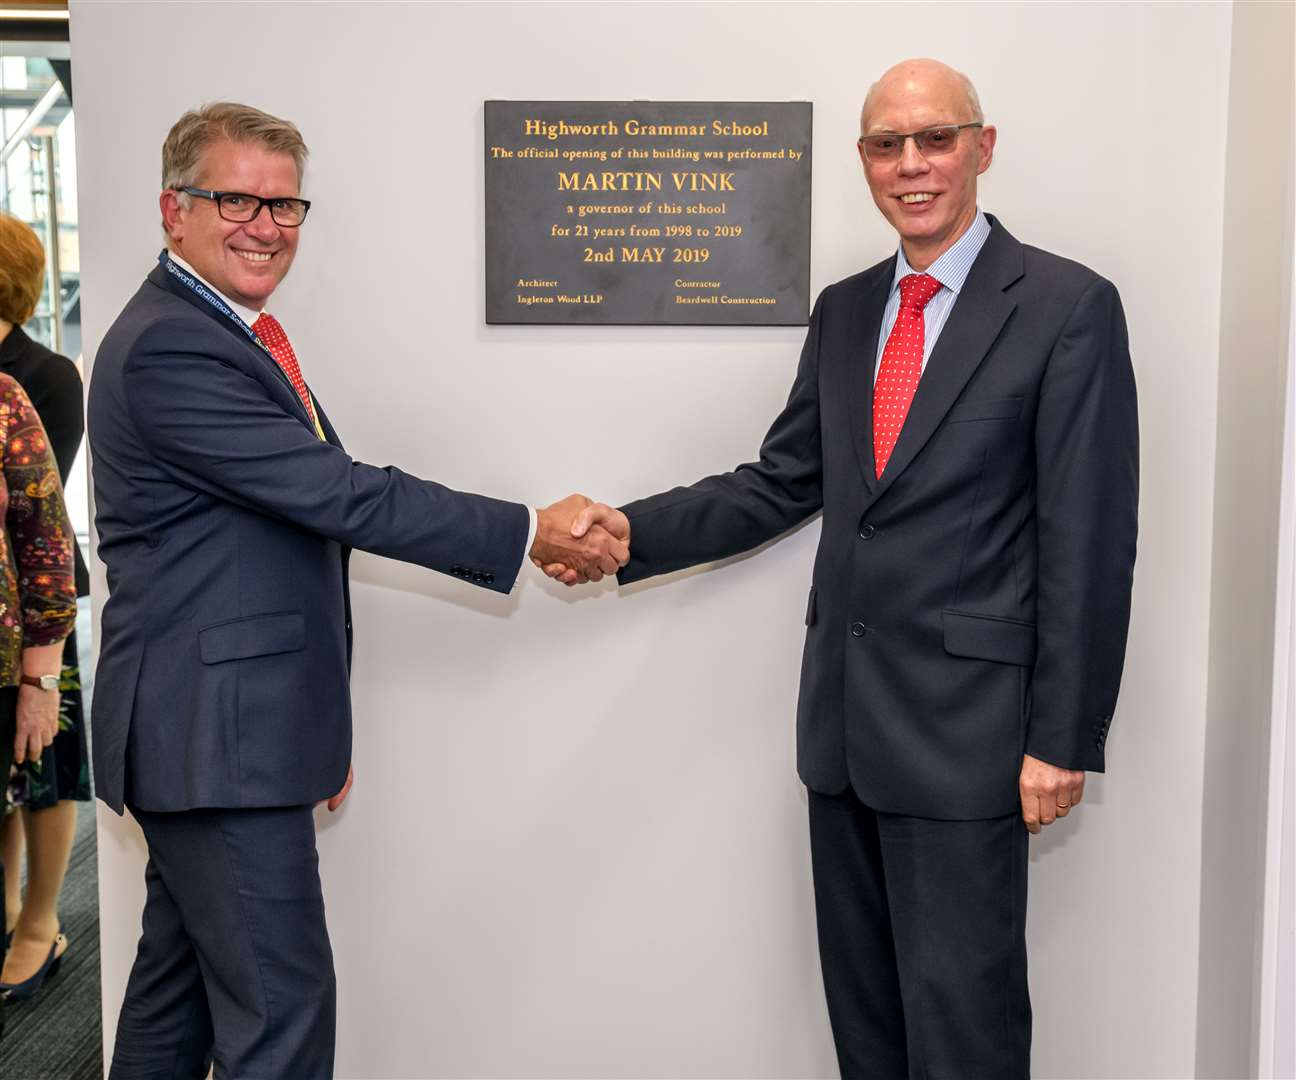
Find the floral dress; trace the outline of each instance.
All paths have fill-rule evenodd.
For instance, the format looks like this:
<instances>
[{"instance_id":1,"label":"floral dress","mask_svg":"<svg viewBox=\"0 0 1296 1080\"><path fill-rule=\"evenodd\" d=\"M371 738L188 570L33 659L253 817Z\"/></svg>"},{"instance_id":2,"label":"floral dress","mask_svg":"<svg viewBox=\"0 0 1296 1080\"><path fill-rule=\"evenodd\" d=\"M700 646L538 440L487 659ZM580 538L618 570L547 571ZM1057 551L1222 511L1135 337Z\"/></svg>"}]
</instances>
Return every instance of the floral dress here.
<instances>
[{"instance_id":1,"label":"floral dress","mask_svg":"<svg viewBox=\"0 0 1296 1080\"><path fill-rule=\"evenodd\" d=\"M76 600L72 553L75 540L64 502L57 469L43 426L21 386L11 376L0 374L0 505L6 526L0 533L0 686L16 686L20 682L23 647L62 643L75 626Z\"/></svg>"},{"instance_id":2,"label":"floral dress","mask_svg":"<svg viewBox=\"0 0 1296 1080\"><path fill-rule=\"evenodd\" d=\"M40 757L12 770L8 791L10 802L36 809L51 807L63 800L88 800L91 796L89 757L85 719L87 702L83 699L76 632L66 638L60 677L59 732ZM10 375L20 384L40 418L55 459L60 479L65 484L77 458L84 432L83 398L80 374L73 362L28 337L21 327L14 327L0 344L0 374ZM74 547L75 576L77 596L88 596L88 575L80 551ZM0 814L3 810L4 792L0 782Z\"/></svg>"}]
</instances>

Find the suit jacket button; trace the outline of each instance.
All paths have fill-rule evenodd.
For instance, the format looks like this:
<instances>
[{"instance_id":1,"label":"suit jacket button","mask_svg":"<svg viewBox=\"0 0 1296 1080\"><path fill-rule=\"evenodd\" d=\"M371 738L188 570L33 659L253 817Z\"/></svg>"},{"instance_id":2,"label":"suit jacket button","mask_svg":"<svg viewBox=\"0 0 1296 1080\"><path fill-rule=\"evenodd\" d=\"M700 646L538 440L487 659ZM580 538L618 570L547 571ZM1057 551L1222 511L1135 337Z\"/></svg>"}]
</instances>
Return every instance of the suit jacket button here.
<instances>
[{"instance_id":1,"label":"suit jacket button","mask_svg":"<svg viewBox=\"0 0 1296 1080\"><path fill-rule=\"evenodd\" d=\"M495 579L495 575L489 572L484 576L485 583L489 584L493 584Z\"/></svg>"},{"instance_id":2,"label":"suit jacket button","mask_svg":"<svg viewBox=\"0 0 1296 1080\"><path fill-rule=\"evenodd\" d=\"M866 628L863 623L859 622L852 623L850 628L852 636L859 638L864 636L866 632Z\"/></svg>"},{"instance_id":3,"label":"suit jacket button","mask_svg":"<svg viewBox=\"0 0 1296 1080\"><path fill-rule=\"evenodd\" d=\"M859 533L860 538L864 540L871 540L876 534L876 529L871 523L864 523L861 527Z\"/></svg>"}]
</instances>

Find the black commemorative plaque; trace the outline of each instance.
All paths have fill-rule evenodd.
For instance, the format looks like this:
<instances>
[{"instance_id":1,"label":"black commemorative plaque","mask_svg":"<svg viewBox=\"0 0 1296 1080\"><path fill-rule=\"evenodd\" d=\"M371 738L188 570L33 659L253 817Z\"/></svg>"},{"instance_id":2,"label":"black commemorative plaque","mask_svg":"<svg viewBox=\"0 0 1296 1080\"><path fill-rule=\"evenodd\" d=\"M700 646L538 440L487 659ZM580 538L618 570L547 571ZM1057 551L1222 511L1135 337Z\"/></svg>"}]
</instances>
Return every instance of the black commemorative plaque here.
<instances>
[{"instance_id":1,"label":"black commemorative plaque","mask_svg":"<svg viewBox=\"0 0 1296 1080\"><path fill-rule=\"evenodd\" d=\"M488 101L484 104L486 319L488 323L575 324L803 325L808 321L812 112L809 102L558 102Z\"/></svg>"}]
</instances>

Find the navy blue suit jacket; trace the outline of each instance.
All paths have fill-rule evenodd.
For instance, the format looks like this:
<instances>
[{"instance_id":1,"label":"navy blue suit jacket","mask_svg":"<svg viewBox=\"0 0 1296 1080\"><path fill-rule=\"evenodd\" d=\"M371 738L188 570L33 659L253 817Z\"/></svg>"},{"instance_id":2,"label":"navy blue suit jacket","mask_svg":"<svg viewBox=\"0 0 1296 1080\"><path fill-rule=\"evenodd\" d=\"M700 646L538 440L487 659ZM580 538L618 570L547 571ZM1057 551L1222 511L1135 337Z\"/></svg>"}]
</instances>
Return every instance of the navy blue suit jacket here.
<instances>
[{"instance_id":1,"label":"navy blue suit jacket","mask_svg":"<svg viewBox=\"0 0 1296 1080\"><path fill-rule=\"evenodd\" d=\"M448 489L390 467L376 468L349 458L321 409L327 443L319 440L301 403L276 364L239 330L157 267L107 332L96 356L89 392L88 421L100 556L106 565L110 595L104 608L92 717L96 787L100 798L120 813L124 802L150 811L295 805L331 797L344 783L351 753L349 551L358 548L446 572L498 591L509 591L521 564L530 519L526 507Z\"/></svg>"},{"instance_id":2,"label":"navy blue suit jacket","mask_svg":"<svg viewBox=\"0 0 1296 1080\"><path fill-rule=\"evenodd\" d=\"M763 442L758 462L625 506L632 525L631 561L619 576L622 584L748 550L823 509L822 534L809 593L797 723L799 773L812 790L837 795L849 785L876 810L929 818L978 819L1015 813L1023 751L1066 769L1101 771L1124 659L1137 529L1138 426L1135 387L1122 308L1114 285L1078 264L1021 244L992 218L992 227L929 359L892 457L880 480L875 473L872 426L874 366L883 312L895 271L895 257L825 289L815 307L788 403Z\"/></svg>"}]
</instances>

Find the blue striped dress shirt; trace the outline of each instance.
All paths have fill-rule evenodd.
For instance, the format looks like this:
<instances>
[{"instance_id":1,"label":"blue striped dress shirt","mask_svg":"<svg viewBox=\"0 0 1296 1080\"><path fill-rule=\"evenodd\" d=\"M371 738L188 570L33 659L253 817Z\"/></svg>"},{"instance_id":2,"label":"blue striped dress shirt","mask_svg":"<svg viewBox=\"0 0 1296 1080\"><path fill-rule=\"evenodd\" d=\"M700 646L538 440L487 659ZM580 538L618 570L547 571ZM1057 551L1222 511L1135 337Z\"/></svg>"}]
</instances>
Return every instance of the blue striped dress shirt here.
<instances>
[{"instance_id":1,"label":"blue striped dress shirt","mask_svg":"<svg viewBox=\"0 0 1296 1080\"><path fill-rule=\"evenodd\" d=\"M941 255L925 272L941 283L942 287L924 309L924 349L922 365L924 371L934 346L973 264L990 232L990 225L983 212L978 212L974 222L952 247ZM895 275L884 312L875 361L875 382L887 339L895 323L900 303L899 283L903 277L916 272L908 265L902 244L898 251Z\"/></svg>"}]
</instances>

